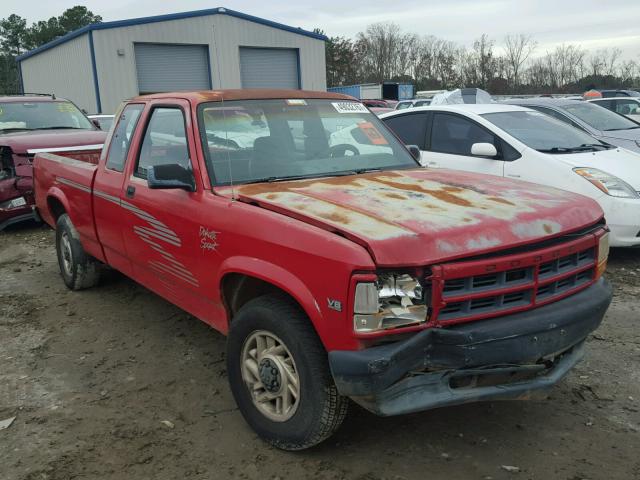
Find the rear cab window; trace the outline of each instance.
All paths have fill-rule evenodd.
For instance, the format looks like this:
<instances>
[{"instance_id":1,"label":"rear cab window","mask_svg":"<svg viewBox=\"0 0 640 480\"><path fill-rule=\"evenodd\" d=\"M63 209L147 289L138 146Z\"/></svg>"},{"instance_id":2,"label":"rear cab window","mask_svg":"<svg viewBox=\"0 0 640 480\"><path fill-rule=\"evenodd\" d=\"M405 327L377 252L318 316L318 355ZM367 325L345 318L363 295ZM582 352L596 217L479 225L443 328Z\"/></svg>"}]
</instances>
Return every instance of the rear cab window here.
<instances>
[{"instance_id":1,"label":"rear cab window","mask_svg":"<svg viewBox=\"0 0 640 480\"><path fill-rule=\"evenodd\" d=\"M106 168L115 171L120 172L124 171L124 167L135 128L144 106L143 104L129 104L123 109L118 121L118 124L112 136L109 147L106 164Z\"/></svg>"}]
</instances>

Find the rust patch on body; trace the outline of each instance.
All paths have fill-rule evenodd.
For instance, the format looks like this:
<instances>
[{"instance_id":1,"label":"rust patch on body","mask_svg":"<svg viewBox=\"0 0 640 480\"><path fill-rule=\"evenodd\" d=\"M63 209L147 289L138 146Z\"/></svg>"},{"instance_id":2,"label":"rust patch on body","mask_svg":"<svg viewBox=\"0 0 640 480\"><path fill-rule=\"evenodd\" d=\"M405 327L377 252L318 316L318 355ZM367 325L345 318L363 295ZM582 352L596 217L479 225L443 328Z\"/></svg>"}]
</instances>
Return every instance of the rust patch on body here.
<instances>
[{"instance_id":1,"label":"rust patch on body","mask_svg":"<svg viewBox=\"0 0 640 480\"><path fill-rule=\"evenodd\" d=\"M504 204L507 205L514 206L516 205L512 202L508 200L499 197L495 197L491 196L493 197L488 197L488 199L495 202Z\"/></svg>"},{"instance_id":2,"label":"rust patch on body","mask_svg":"<svg viewBox=\"0 0 640 480\"><path fill-rule=\"evenodd\" d=\"M330 213L319 213L318 216L327 220L334 223L347 225L351 222L349 218L345 215L335 212Z\"/></svg>"},{"instance_id":3,"label":"rust patch on body","mask_svg":"<svg viewBox=\"0 0 640 480\"><path fill-rule=\"evenodd\" d=\"M465 207L470 207L474 204L465 199L455 195L446 189L455 189L456 193L463 190L457 187L447 187L437 190L428 189L414 183L409 183L395 182L391 180L379 178L375 181L400 190L408 190L417 193L430 195L444 202Z\"/></svg>"},{"instance_id":4,"label":"rust patch on body","mask_svg":"<svg viewBox=\"0 0 640 480\"><path fill-rule=\"evenodd\" d=\"M401 200L405 200L408 198L404 196L403 195L390 192L391 193L385 193L384 195L388 198Z\"/></svg>"},{"instance_id":5,"label":"rust patch on body","mask_svg":"<svg viewBox=\"0 0 640 480\"><path fill-rule=\"evenodd\" d=\"M546 224L544 224L543 227L544 231L548 234L551 234L553 231L552 227L550 225Z\"/></svg>"}]
</instances>

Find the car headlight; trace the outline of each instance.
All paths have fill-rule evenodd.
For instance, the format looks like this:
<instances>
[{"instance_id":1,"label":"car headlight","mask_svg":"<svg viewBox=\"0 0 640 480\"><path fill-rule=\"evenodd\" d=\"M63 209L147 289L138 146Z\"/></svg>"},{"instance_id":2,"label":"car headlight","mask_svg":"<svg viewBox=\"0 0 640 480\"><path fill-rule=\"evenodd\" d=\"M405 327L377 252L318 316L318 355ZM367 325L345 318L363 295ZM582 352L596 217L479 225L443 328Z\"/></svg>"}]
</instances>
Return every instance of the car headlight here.
<instances>
[{"instance_id":1,"label":"car headlight","mask_svg":"<svg viewBox=\"0 0 640 480\"><path fill-rule=\"evenodd\" d=\"M628 184L619 178L600 170L592 168L579 167L581 168L574 168L573 171L587 180L599 189L608 195L621 198L640 198L637 192Z\"/></svg>"},{"instance_id":2,"label":"car headlight","mask_svg":"<svg viewBox=\"0 0 640 480\"><path fill-rule=\"evenodd\" d=\"M0 209L6 209L8 210L24 206L28 203L24 197L19 197L11 200L0 203Z\"/></svg>"},{"instance_id":3,"label":"car headlight","mask_svg":"<svg viewBox=\"0 0 640 480\"><path fill-rule=\"evenodd\" d=\"M354 311L354 331L359 332L371 332L420 324L426 321L428 311L424 296L424 290L418 279L410 275L401 273L380 273L376 282L367 282L357 284L355 292Z\"/></svg>"}]
</instances>

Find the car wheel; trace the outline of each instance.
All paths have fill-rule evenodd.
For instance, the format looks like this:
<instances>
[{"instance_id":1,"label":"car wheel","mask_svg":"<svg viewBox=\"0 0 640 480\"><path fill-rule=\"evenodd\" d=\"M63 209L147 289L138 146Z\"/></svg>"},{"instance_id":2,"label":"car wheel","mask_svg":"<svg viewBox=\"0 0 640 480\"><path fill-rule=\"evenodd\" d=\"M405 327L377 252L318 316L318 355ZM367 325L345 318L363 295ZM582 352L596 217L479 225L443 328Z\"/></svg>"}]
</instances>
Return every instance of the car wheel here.
<instances>
[{"instance_id":1,"label":"car wheel","mask_svg":"<svg viewBox=\"0 0 640 480\"><path fill-rule=\"evenodd\" d=\"M79 290L89 288L94 286L98 283L100 275L100 264L96 259L85 252L81 244L79 235L72 222L67 214L63 214L58 219L56 223L56 248L58 261L62 277L67 287L72 290Z\"/></svg>"},{"instance_id":2,"label":"car wheel","mask_svg":"<svg viewBox=\"0 0 640 480\"><path fill-rule=\"evenodd\" d=\"M241 308L231 323L228 339L227 368L231 390L242 414L250 426L265 440L274 446L286 450L300 450L316 445L333 434L341 424L347 413L348 399L339 394L331 376L326 353L309 319L300 308L286 297L268 295L251 300Z\"/></svg>"}]
</instances>

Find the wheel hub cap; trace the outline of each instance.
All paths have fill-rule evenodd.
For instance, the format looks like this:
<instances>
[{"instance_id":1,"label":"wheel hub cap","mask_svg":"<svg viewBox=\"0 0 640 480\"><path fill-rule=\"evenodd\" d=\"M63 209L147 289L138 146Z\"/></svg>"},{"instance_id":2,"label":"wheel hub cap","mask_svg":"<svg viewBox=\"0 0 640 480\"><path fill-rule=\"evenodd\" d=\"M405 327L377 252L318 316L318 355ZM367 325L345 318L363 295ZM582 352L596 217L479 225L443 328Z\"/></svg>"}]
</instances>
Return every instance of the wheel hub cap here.
<instances>
[{"instance_id":1,"label":"wheel hub cap","mask_svg":"<svg viewBox=\"0 0 640 480\"><path fill-rule=\"evenodd\" d=\"M243 345L241 356L241 363L242 377L256 409L271 421L282 422L286 421L294 415L298 407L300 399L300 381L298 371L294 360L289 350L282 340L274 334L264 330L254 332L248 336Z\"/></svg>"},{"instance_id":2,"label":"wheel hub cap","mask_svg":"<svg viewBox=\"0 0 640 480\"><path fill-rule=\"evenodd\" d=\"M281 374L278 367L273 360L269 358L265 358L260 362L259 375L260 373L260 378L266 390L271 393L275 393L279 391L281 386Z\"/></svg>"}]
</instances>

